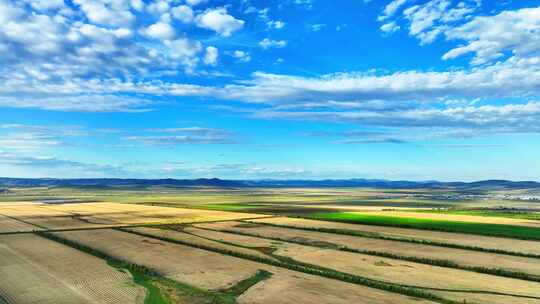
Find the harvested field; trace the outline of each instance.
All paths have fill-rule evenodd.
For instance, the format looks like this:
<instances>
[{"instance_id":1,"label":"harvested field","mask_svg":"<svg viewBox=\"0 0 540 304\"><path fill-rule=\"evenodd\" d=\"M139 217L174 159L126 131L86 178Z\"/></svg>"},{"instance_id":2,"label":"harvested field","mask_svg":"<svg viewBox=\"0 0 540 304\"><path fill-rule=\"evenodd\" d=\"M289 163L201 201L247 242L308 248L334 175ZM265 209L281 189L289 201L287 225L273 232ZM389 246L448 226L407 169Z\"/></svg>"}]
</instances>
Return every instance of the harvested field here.
<instances>
[{"instance_id":1,"label":"harvested field","mask_svg":"<svg viewBox=\"0 0 540 304\"><path fill-rule=\"evenodd\" d=\"M205 235L205 230L186 227L183 231L187 232L187 233L156 228L148 228L126 228L126 230L131 231L138 232L159 237L163 237L195 244L199 244L221 249L233 251L251 255L268 258L270 257L255 249L243 248L231 245L224 244L219 242L220 238L214 238L211 236ZM206 238L212 238L218 240L217 242Z\"/></svg>"},{"instance_id":2,"label":"harvested field","mask_svg":"<svg viewBox=\"0 0 540 304\"><path fill-rule=\"evenodd\" d=\"M285 270L276 273L269 279L259 283L248 290L238 298L238 304L284 304L297 303L338 304L362 303L377 304L420 304L435 303L428 301L399 295L374 289L367 288L352 284L305 274L301 274Z\"/></svg>"},{"instance_id":3,"label":"harvested field","mask_svg":"<svg viewBox=\"0 0 540 304\"><path fill-rule=\"evenodd\" d=\"M437 295L460 302L465 302L492 304L509 304L506 297L498 298L494 293L500 293L515 295L514 302L525 304L540 303L540 283L500 277L461 270L440 267L372 256L327 249L322 249L306 246L292 245L285 249L278 249L274 254L285 256L301 262L317 265L378 280L423 288ZM482 293L466 292L475 290L485 292L490 296L486 298ZM441 293L436 289L447 289L452 292Z\"/></svg>"},{"instance_id":4,"label":"harvested field","mask_svg":"<svg viewBox=\"0 0 540 304\"><path fill-rule=\"evenodd\" d=\"M500 298L497 293L512 295L518 295L513 300L518 300L522 303L540 303L540 283L505 278L460 270L415 263L399 260L378 257L367 255L293 244L284 242L278 243L263 239L239 235L209 231L205 234L199 231L201 235L218 240L222 240L242 246L258 247L262 245L275 248L272 254L279 257L286 257L301 262L324 267L377 280L399 284L418 287L443 297L461 302L466 301L477 303L496 303L507 304L507 296ZM467 292L472 290L487 292L483 294ZM443 289L451 291L442 293L436 289ZM243 248L230 248L235 251ZM529 299L525 297L536 297L536 299ZM484 297L487 293L488 297Z\"/></svg>"},{"instance_id":5,"label":"harvested field","mask_svg":"<svg viewBox=\"0 0 540 304\"><path fill-rule=\"evenodd\" d=\"M112 256L132 263L144 265L158 271L168 278L176 280L201 288L211 290L228 288L236 283L253 275L257 270L256 265L236 258L232 263L229 257L185 246L170 243L125 232L106 229L95 230L75 231L55 233L63 237L104 252Z\"/></svg>"},{"instance_id":6,"label":"harvested field","mask_svg":"<svg viewBox=\"0 0 540 304\"><path fill-rule=\"evenodd\" d=\"M145 290L132 283L132 278L128 273L120 271L107 265L105 261L66 246L32 234L0 235L0 297L5 299L9 303L71 304L72 303L123 303L130 304L143 302Z\"/></svg>"},{"instance_id":7,"label":"harvested field","mask_svg":"<svg viewBox=\"0 0 540 304\"><path fill-rule=\"evenodd\" d=\"M177 208L160 207L130 204L110 203L72 203L53 205L41 204L27 205L4 207L0 207L0 213L32 224L50 229L70 229L89 228L108 227L135 224L158 223L178 223L229 220L264 217L263 215L218 211Z\"/></svg>"},{"instance_id":8,"label":"harvested field","mask_svg":"<svg viewBox=\"0 0 540 304\"><path fill-rule=\"evenodd\" d=\"M255 303L290 303L292 299L318 299L312 303L350 303L360 295L364 298L371 299L370 303L378 304L403 303L433 303L431 302L370 288L291 271L212 252L144 237L116 230L101 229L95 230L61 232L53 233L58 235L104 252L114 257L134 263L144 265L161 272L166 277L204 289L221 289L229 287L239 281L249 277L260 269L272 272L273 276L249 289L241 298L241 303L254 303L253 299L262 298ZM288 287L279 295L274 294L284 285Z\"/></svg>"},{"instance_id":9,"label":"harvested field","mask_svg":"<svg viewBox=\"0 0 540 304\"><path fill-rule=\"evenodd\" d=\"M525 273L540 277L540 263L538 259L474 251L418 244L369 238L295 229L261 225L257 227L247 227L239 222L219 222L213 223L195 224L196 227L233 231L266 237L301 242L329 248L342 246L353 249L383 252L397 255L423 258L435 260L448 260L464 266L494 268L500 268L511 271ZM206 237L218 237L221 235L212 235L212 231L206 231Z\"/></svg>"},{"instance_id":10,"label":"harvested field","mask_svg":"<svg viewBox=\"0 0 540 304\"><path fill-rule=\"evenodd\" d=\"M36 230L40 230L40 228L8 217L1 215L0 216L0 233L26 232Z\"/></svg>"},{"instance_id":11,"label":"harvested field","mask_svg":"<svg viewBox=\"0 0 540 304\"><path fill-rule=\"evenodd\" d=\"M521 240L456 233L443 232L414 229L399 228L379 226L343 223L295 218L280 217L278 218L271 218L251 220L249 222L258 223L265 223L303 228L317 228L354 231L376 233L385 236L400 238L414 239L435 242L455 244L465 246L476 247L537 255L540 255L540 242L535 241Z\"/></svg>"}]
</instances>

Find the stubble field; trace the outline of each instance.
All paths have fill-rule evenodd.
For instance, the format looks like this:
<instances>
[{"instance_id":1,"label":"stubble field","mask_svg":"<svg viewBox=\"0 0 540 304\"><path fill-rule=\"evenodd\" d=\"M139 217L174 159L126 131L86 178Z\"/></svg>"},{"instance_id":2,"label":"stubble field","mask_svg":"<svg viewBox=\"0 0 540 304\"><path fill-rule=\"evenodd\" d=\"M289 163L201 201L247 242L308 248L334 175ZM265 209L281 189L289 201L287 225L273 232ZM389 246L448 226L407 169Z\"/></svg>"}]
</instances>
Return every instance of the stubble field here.
<instances>
[{"instance_id":1,"label":"stubble field","mask_svg":"<svg viewBox=\"0 0 540 304\"><path fill-rule=\"evenodd\" d=\"M456 202L423 198L430 192L421 189L421 199L411 199L411 191L391 191L376 189L212 189L142 189L120 190L31 188L18 190L0 201L0 303L142 303L147 304L202 303L376 303L505 304L509 303L540 304L540 242L534 238L539 222L532 216L507 212L485 211L496 215L458 214L450 209L447 213L440 207L455 204L461 207L480 204L475 202ZM364 216L398 218L416 221L445 221L456 225L489 225L510 230L510 234L494 236L465 226L461 232L440 231L436 225L409 227L399 226L399 222L347 222L332 217L343 213ZM531 239L513 234L520 229L532 229ZM515 206L518 202L508 202L507 206Z\"/></svg>"}]
</instances>

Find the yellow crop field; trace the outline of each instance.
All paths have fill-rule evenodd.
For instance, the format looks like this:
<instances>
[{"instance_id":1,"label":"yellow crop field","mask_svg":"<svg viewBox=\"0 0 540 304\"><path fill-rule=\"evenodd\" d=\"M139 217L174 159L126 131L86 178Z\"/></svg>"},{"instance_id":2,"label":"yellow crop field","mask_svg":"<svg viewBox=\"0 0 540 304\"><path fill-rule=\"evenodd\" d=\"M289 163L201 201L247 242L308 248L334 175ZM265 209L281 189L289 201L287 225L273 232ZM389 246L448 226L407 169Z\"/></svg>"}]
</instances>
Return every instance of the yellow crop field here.
<instances>
[{"instance_id":1,"label":"yellow crop field","mask_svg":"<svg viewBox=\"0 0 540 304\"><path fill-rule=\"evenodd\" d=\"M32 234L0 235L0 298L4 298L9 303L38 303L48 304L97 303L123 304L142 303L144 299L144 290L133 283L130 275L109 266L104 261L66 246Z\"/></svg>"},{"instance_id":2,"label":"yellow crop field","mask_svg":"<svg viewBox=\"0 0 540 304\"><path fill-rule=\"evenodd\" d=\"M264 215L241 213L236 213L224 211L202 210L151 206L131 204L109 203L72 203L54 205L40 204L0 207L0 215L6 215L42 227L50 229L70 229L89 228L108 227L135 224L160 223L178 223L197 222L240 219L265 217Z\"/></svg>"}]
</instances>

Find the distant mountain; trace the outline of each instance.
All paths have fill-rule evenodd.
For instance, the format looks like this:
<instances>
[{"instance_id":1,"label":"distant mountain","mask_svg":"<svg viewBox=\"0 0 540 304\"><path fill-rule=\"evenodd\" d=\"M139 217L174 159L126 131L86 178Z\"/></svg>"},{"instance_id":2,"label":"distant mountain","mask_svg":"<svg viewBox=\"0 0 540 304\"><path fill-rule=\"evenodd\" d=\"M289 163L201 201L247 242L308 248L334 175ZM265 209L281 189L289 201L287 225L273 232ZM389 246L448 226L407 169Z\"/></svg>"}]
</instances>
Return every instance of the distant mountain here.
<instances>
[{"instance_id":1,"label":"distant mountain","mask_svg":"<svg viewBox=\"0 0 540 304\"><path fill-rule=\"evenodd\" d=\"M153 186L172 187L219 187L226 188L235 187L239 188L244 187L364 187L394 189L418 189L423 188L442 189L485 190L510 189L521 189L540 188L540 183L532 181L489 180L473 182L404 181L395 181L375 179L344 179L312 180L225 180L216 178L186 179L127 179L105 178L67 179L40 178L36 179L32 178L0 178L0 187L36 187L40 186L55 187L63 186L82 187L149 187Z\"/></svg>"}]
</instances>

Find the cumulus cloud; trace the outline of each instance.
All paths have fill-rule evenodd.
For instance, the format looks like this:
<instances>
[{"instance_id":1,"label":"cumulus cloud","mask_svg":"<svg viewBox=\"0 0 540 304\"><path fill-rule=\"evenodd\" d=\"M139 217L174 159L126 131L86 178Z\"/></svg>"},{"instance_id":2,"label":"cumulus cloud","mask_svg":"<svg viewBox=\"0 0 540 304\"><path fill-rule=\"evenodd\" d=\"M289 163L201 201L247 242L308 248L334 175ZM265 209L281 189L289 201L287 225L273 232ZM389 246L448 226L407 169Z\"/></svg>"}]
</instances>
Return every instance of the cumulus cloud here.
<instances>
[{"instance_id":1,"label":"cumulus cloud","mask_svg":"<svg viewBox=\"0 0 540 304\"><path fill-rule=\"evenodd\" d=\"M173 27L168 23L160 21L149 26L145 31L148 36L154 38L154 39L169 40L173 39L175 36L175 31Z\"/></svg>"},{"instance_id":2,"label":"cumulus cloud","mask_svg":"<svg viewBox=\"0 0 540 304\"><path fill-rule=\"evenodd\" d=\"M236 51L232 52L231 56L238 59L239 61L244 62L248 62L252 59L251 58L249 53L241 50L234 50Z\"/></svg>"},{"instance_id":3,"label":"cumulus cloud","mask_svg":"<svg viewBox=\"0 0 540 304\"><path fill-rule=\"evenodd\" d=\"M212 46L208 46L206 49L206 53L204 59L204 63L207 65L215 65L217 64L218 56L218 50L217 48Z\"/></svg>"},{"instance_id":4,"label":"cumulus cloud","mask_svg":"<svg viewBox=\"0 0 540 304\"><path fill-rule=\"evenodd\" d=\"M208 9L203 12L196 17L196 23L199 27L207 29L214 31L223 36L226 37L230 36L233 32L237 31L243 28L245 22L232 16L228 14L226 8L218 8L214 9Z\"/></svg>"},{"instance_id":5,"label":"cumulus cloud","mask_svg":"<svg viewBox=\"0 0 540 304\"><path fill-rule=\"evenodd\" d=\"M286 46L287 45L287 41L283 40L272 40L268 38L265 38L259 42L259 46L260 45L262 49L277 48L282 48Z\"/></svg>"},{"instance_id":6,"label":"cumulus cloud","mask_svg":"<svg viewBox=\"0 0 540 304\"><path fill-rule=\"evenodd\" d=\"M183 5L179 5L181 6L174 7L172 10L172 16L177 19L185 23L189 23L193 21L194 17L193 11L189 6Z\"/></svg>"},{"instance_id":7,"label":"cumulus cloud","mask_svg":"<svg viewBox=\"0 0 540 304\"><path fill-rule=\"evenodd\" d=\"M127 1L116 1L92 0L74 0L73 2L78 5L85 14L89 21L95 24L110 26L128 26L136 19L129 9L130 7Z\"/></svg>"}]
</instances>

